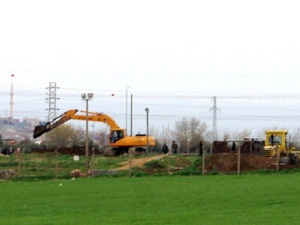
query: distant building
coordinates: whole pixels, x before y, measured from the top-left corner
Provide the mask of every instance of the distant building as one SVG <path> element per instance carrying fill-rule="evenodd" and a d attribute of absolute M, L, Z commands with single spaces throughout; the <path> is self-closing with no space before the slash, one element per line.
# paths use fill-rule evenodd
<path fill-rule="evenodd" d="M 26 139 L 33 139 L 32 135 L 33 133 L 34 127 L 39 124 L 39 119 L 33 118 L 13 119 L 9 117 L 0 117 L 0 133 L 2 137 L 2 139 L 7 140 L 14 139 L 12 140 L 20 141 Z"/>
<path fill-rule="evenodd" d="M 15 139 L 2 139 L 2 141 L 4 144 L 13 145 L 17 143 Z"/>

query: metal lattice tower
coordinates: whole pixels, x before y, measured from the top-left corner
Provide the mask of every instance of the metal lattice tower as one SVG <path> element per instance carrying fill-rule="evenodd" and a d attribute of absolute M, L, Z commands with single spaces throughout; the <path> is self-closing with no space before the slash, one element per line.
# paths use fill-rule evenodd
<path fill-rule="evenodd" d="M 210 108 L 210 111 L 213 111 L 213 141 L 217 141 L 218 139 L 217 123 L 217 111 L 221 111 L 220 110 L 217 106 L 216 101 L 216 96 L 213 96 L 213 101 L 214 103 L 212 108 Z"/>
<path fill-rule="evenodd" d="M 48 121 L 53 120 L 56 116 L 56 111 L 59 110 L 56 106 L 56 100 L 59 100 L 59 98 L 57 98 L 57 94 L 56 91 L 60 88 L 56 86 L 56 82 L 50 82 L 49 85 L 50 86 L 45 89 L 49 89 L 48 94 L 48 96 L 50 97 L 46 98 L 46 100 L 48 104 L 48 109 L 45 110 L 48 110 Z"/>

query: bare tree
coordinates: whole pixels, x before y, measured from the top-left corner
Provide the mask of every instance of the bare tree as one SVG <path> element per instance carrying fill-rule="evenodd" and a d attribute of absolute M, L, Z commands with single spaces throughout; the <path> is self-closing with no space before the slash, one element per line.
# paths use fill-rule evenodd
<path fill-rule="evenodd" d="M 156 128 L 152 126 L 153 127 L 150 127 L 149 135 L 155 137 L 155 146 L 152 146 L 154 147 L 149 150 L 155 152 L 160 152 L 162 148 L 163 143 L 168 143 L 172 141 L 170 141 L 171 133 L 170 128 L 168 125 L 167 127 L 163 126 L 161 131 L 160 131 Z"/>
<path fill-rule="evenodd" d="M 292 133 L 293 134 L 289 134 L 288 139 L 287 141 L 291 143 L 291 145 L 297 147 L 295 148 L 299 148 L 300 146 L 300 127 L 298 127 L 294 129 Z"/>
<path fill-rule="evenodd" d="M 106 130 L 100 130 L 98 134 L 97 135 L 97 144 L 98 144 L 100 149 L 103 150 L 104 150 L 105 147 L 109 145 L 109 140 L 108 142 L 109 136 L 109 132 Z"/>
<path fill-rule="evenodd" d="M 167 143 L 171 142 L 171 135 L 172 133 L 170 128 L 169 125 L 167 127 L 163 126 L 161 133 L 159 136 L 160 136 L 162 144 L 163 143 Z"/>
<path fill-rule="evenodd" d="M 197 150 L 200 140 L 201 140 L 205 139 L 207 127 L 206 123 L 201 122 L 201 121 L 194 117 L 193 117 L 189 119 L 187 117 L 183 117 L 181 121 L 177 121 L 175 124 L 175 128 L 174 135 L 180 147 L 179 150 L 181 151 L 188 152 L 191 150 L 192 152 Z"/>
<path fill-rule="evenodd" d="M 230 135 L 232 140 L 235 141 L 242 141 L 246 138 L 251 138 L 252 132 L 253 131 L 245 129 L 240 131 L 235 131 Z"/>

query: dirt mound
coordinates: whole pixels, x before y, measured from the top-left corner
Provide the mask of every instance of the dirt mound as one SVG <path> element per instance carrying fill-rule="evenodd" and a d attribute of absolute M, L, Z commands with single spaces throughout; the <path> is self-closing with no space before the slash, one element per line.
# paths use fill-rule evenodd
<path fill-rule="evenodd" d="M 205 168 L 207 172 L 217 171 L 221 173 L 232 173 L 237 172 L 238 162 L 238 155 L 235 153 L 215 153 L 217 154 L 207 155 L 206 157 Z M 240 165 L 240 171 L 253 171 L 263 169 L 276 169 L 275 159 L 267 158 L 261 155 L 251 154 L 241 154 Z M 157 155 L 154 156 L 136 159 L 132 159 L 131 162 L 127 161 L 122 163 L 120 167 L 114 170 L 128 170 L 130 165 L 128 164 L 131 163 L 131 167 L 142 167 L 146 163 L 153 160 L 157 160 L 161 159 L 166 155 Z M 202 167 L 200 164 L 200 166 L 199 171 Z"/>
<path fill-rule="evenodd" d="M 132 166 L 130 167 L 141 167 L 146 163 L 153 160 L 158 160 L 165 156 L 163 155 L 157 155 L 155 156 L 149 157 L 136 159 L 132 159 L 130 163 L 130 161 L 128 161 L 121 163 L 122 166 L 114 170 L 128 170 L 130 165 Z"/>
<path fill-rule="evenodd" d="M 238 155 L 233 153 L 218 153 L 220 154 L 215 154 L 207 156 L 206 161 L 206 165 L 205 167 L 208 172 L 215 171 L 221 172 L 224 173 L 236 172 L 237 171 L 238 163 Z M 275 159 L 267 158 L 261 155 L 249 154 L 241 154 L 240 165 L 240 171 L 249 171 L 263 169 L 274 169 Z"/>

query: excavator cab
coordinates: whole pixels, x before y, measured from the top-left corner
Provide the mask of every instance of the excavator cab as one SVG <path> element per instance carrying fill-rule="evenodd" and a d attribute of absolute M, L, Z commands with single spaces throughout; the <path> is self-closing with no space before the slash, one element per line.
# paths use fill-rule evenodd
<path fill-rule="evenodd" d="M 120 139 L 124 138 L 125 137 L 124 132 L 124 130 L 112 130 L 110 136 L 110 143 L 114 143 Z"/>

